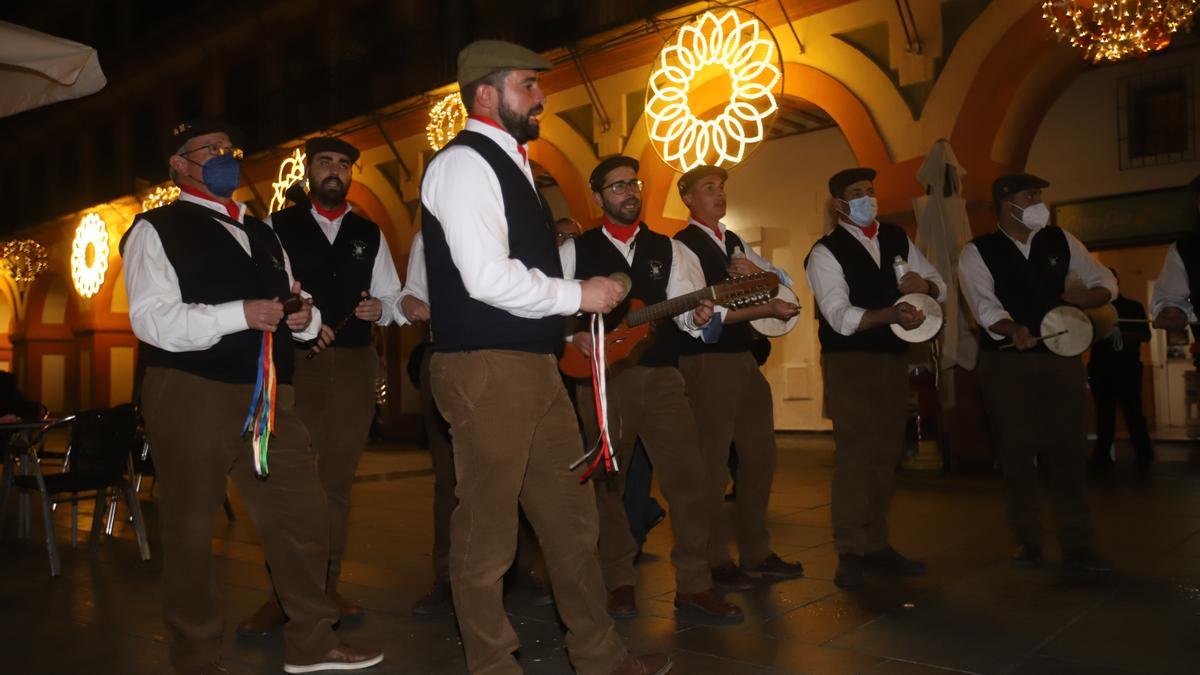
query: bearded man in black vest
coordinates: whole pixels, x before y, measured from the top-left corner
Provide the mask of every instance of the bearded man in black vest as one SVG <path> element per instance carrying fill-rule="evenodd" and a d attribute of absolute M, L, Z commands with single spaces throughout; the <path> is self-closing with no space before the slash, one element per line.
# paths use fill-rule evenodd
<path fill-rule="evenodd" d="M 599 552 L 609 594 L 608 611 L 616 619 L 636 616 L 634 560 L 639 546 L 632 536 L 623 501 L 625 470 L 629 465 L 639 436 L 657 470 L 660 486 L 668 503 L 675 542 L 671 557 L 677 571 L 675 604 L 680 612 L 727 622 L 743 621 L 740 608 L 722 599 L 714 589 L 708 562 L 709 515 L 720 506 L 704 486 L 704 465 L 700 459 L 695 423 L 678 366 L 678 339 L 699 339 L 702 327 L 712 319 L 713 303 L 705 298 L 700 305 L 673 318 L 673 322 L 687 337 L 664 325 L 657 328 L 651 344 L 636 357 L 636 364 L 622 364 L 607 381 L 609 416 L 619 472 L 593 478 L 600 517 Z M 604 213 L 601 224 L 559 248 L 565 278 L 627 273 L 633 281 L 629 297 L 651 305 L 704 288 L 704 275 L 694 254 L 682 244 L 654 231 L 640 221 L 642 181 L 637 177 L 638 161 L 618 154 L 599 162 L 589 178 L 594 200 Z M 594 388 L 589 380 L 578 385 L 577 405 L 585 430 L 585 445 L 592 448 L 598 437 Z M 592 355 L 592 333 L 576 332 L 572 342 L 587 356 Z M 617 313 L 606 318 L 606 326 L 615 327 L 621 316 Z"/>
<path fill-rule="evenodd" d="M 775 580 L 803 576 L 800 562 L 785 562 L 771 550 L 766 515 L 775 468 L 775 443 L 772 392 L 753 355 L 754 339 L 749 320 L 770 316 L 786 320 L 798 313 L 800 307 L 777 298 L 765 304 L 740 309 L 716 308 L 713 320 L 705 328 L 705 340 L 679 340 L 680 364 L 696 423 L 710 499 L 705 503 L 716 506 L 710 515 L 709 562 L 715 584 L 724 590 L 745 590 L 753 586 L 756 578 Z M 690 210 L 689 224 L 674 237 L 698 257 L 708 286 L 732 277 L 769 271 L 777 273 L 784 285 L 792 285 L 788 274 L 765 260 L 720 221 L 726 214 L 725 169 L 703 164 L 685 173 L 678 182 L 679 195 Z M 741 567 L 734 565 L 729 554 L 730 525 L 723 503 L 729 476 L 729 452 L 734 442 L 739 455 L 734 520 Z"/>
<path fill-rule="evenodd" d="M 375 414 L 379 362 L 372 338 L 372 325 L 404 324 L 405 318 L 398 306 L 402 288 L 387 243 L 377 225 L 353 211 L 346 199 L 360 150 L 339 138 L 317 137 L 305 141 L 308 198 L 267 218 L 287 252 L 296 276 L 303 280 L 324 320 L 316 344 L 296 343 L 294 384 L 297 412 L 309 431 L 330 512 L 330 553 L 325 590 L 343 618 L 361 615 L 363 609 L 337 592 L 343 556 L 346 545 L 352 483 Z M 277 599 L 272 597 L 253 615 L 238 626 L 239 634 L 260 635 L 273 631 L 287 620 Z"/>
<path fill-rule="evenodd" d="M 888 575 L 916 576 L 925 574 L 925 566 L 898 553 L 889 543 L 887 518 L 893 492 L 895 468 L 903 452 L 904 434 L 909 411 L 908 344 L 892 333 L 892 323 L 912 330 L 925 321 L 922 312 L 907 302 L 896 302 L 903 294 L 920 293 L 944 301 L 945 285 L 937 272 L 898 225 L 878 222 L 874 186 L 875 170 L 854 167 L 834 174 L 827 183 L 839 223 L 815 244 L 806 261 L 806 273 L 817 304 L 826 411 L 834 424 L 835 454 L 831 501 L 835 545 L 839 560 L 834 582 L 841 588 L 856 589 L 863 585 L 865 571 Z M 894 267 L 896 259 L 903 261 L 908 271 L 898 279 Z"/>
<path fill-rule="evenodd" d="M 222 617 L 212 563 L 211 538 L 228 479 L 232 477 L 259 530 L 280 603 L 291 620 L 285 631 L 285 671 L 358 670 L 382 661 L 382 652 L 342 646 L 332 630 L 338 613 L 324 593 L 329 551 L 329 514 L 308 435 L 294 409 L 292 338 L 314 339 L 321 317 L 308 300 L 285 316 L 284 298 L 300 292 L 285 251 L 269 226 L 247 213 L 246 205 L 230 198 L 240 182 L 236 129 L 212 120 L 178 125 L 168 138 L 170 174 L 183 193 L 176 202 L 141 214 L 120 242 L 132 322 L 146 368 L 142 386 L 142 408 L 159 481 L 163 548 L 163 599 L 165 619 L 172 633 L 171 664 L 179 674 L 221 673 Z M 265 333 L 272 333 L 272 355 L 278 386 L 272 405 L 275 424 L 265 461 L 242 433 L 265 359 Z"/>
<path fill-rule="evenodd" d="M 1051 352 L 1039 338 L 1043 316 L 1059 304 L 1087 309 L 1101 306 L 1117 296 L 1117 283 L 1110 270 L 1094 260 L 1080 240 L 1064 230 L 1048 224 L 1050 214 L 1041 193 L 1050 183 L 1030 174 L 1009 174 L 993 181 L 993 203 L 999 220 L 998 229 L 965 245 L 959 260 L 960 283 L 969 306 L 980 327 L 979 369 L 989 427 L 1009 486 L 1008 519 L 1018 545 L 1013 562 L 1026 567 L 1042 563 L 1043 549 L 1037 462 L 1048 462 L 1051 492 L 1059 527 L 1064 567 L 1070 571 L 1103 572 L 1110 568 L 1091 548 L 1092 531 L 1086 498 L 1087 418 L 1086 379 L 1081 357 L 1064 357 Z M 1001 351 L 1009 343 L 1016 349 Z"/>
<path fill-rule="evenodd" d="M 610 312 L 621 299 L 622 285 L 604 276 L 581 281 L 563 279 L 551 212 L 535 183 L 525 144 L 537 138 L 545 97 L 539 85 L 539 72 L 552 68 L 550 61 L 516 44 L 483 39 L 466 46 L 458 56 L 458 81 L 469 116 L 465 128 L 429 162 L 421 187 L 421 227 L 424 238 L 433 349 L 430 372 L 433 395 L 451 429 L 458 501 L 451 519 L 450 584 L 470 673 L 522 673 L 514 654 L 520 645 L 502 604 L 502 577 L 513 561 L 517 542 L 518 504 L 523 508 L 542 546 L 557 607 L 567 628 L 566 645 L 576 671 L 585 675 L 640 675 L 667 673 L 672 663 L 666 655 L 630 656 L 605 609 L 603 579 L 594 555 L 598 532 L 595 492 L 569 467 L 583 453 L 578 424 L 557 367 L 556 353 L 561 350 L 566 316 L 584 312 Z"/>

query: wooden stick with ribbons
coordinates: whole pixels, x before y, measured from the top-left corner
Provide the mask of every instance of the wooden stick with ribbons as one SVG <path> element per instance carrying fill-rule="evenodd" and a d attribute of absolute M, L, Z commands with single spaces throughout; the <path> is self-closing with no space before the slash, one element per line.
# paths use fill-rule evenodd
<path fill-rule="evenodd" d="M 595 411 L 597 421 L 598 437 L 592 448 L 568 467 L 573 470 L 593 457 L 588 468 L 580 477 L 580 483 L 585 482 L 601 466 L 605 473 L 615 473 L 620 470 L 613 449 L 608 420 L 607 363 L 605 352 L 606 333 L 603 313 L 594 313 L 590 320 L 590 333 L 593 347 L 590 359 Z M 618 272 L 609 276 L 623 286 L 618 303 L 624 300 L 632 288 L 632 280 L 626 273 Z"/>
<path fill-rule="evenodd" d="M 263 479 L 269 476 L 268 452 L 270 438 L 273 432 L 277 405 L 277 375 L 273 357 L 274 332 L 264 331 L 262 335 L 257 376 L 248 414 L 244 423 L 242 431 L 243 436 L 250 435 L 253 454 L 253 468 L 256 476 Z M 282 304 L 285 316 L 300 311 L 304 305 L 304 300 L 298 295 L 293 295 Z"/>

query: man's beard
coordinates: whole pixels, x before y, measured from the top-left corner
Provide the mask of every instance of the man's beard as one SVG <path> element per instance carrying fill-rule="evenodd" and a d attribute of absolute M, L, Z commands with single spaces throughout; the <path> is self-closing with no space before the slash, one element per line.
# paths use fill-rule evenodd
<path fill-rule="evenodd" d="M 345 201 L 346 196 L 348 192 L 348 186 L 337 179 L 328 179 L 313 187 L 311 191 L 314 197 L 323 204 L 332 206 L 340 204 Z"/>
<path fill-rule="evenodd" d="M 538 115 L 543 112 L 544 106 L 539 104 L 523 115 L 511 109 L 501 99 L 498 110 L 500 119 L 507 131 L 516 139 L 519 144 L 524 144 L 539 137 L 539 125 L 531 121 L 531 117 Z"/>
<path fill-rule="evenodd" d="M 627 198 L 617 205 L 611 205 L 606 201 L 603 205 L 603 211 L 610 217 L 617 222 L 623 225 L 629 225 L 637 222 L 640 215 L 641 205 L 641 200 L 635 197 L 633 198 Z M 632 216 L 627 215 L 624 206 L 632 201 L 636 203 L 637 207 Z"/>

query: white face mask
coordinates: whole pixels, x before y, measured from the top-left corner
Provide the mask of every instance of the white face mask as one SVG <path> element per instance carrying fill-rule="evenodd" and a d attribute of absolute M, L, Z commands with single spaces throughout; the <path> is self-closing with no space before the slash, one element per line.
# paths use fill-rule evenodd
<path fill-rule="evenodd" d="M 1031 231 L 1036 231 L 1045 227 L 1048 223 L 1050 219 L 1050 212 L 1047 206 L 1043 203 L 1037 203 L 1022 210 L 1021 216 L 1019 220 L 1025 227 Z"/>
<path fill-rule="evenodd" d="M 847 203 L 849 207 L 849 217 L 852 222 L 861 227 L 866 227 L 871 225 L 875 221 L 877 213 L 877 202 L 875 198 L 871 196 L 866 196 L 855 199 L 848 200 Z"/>

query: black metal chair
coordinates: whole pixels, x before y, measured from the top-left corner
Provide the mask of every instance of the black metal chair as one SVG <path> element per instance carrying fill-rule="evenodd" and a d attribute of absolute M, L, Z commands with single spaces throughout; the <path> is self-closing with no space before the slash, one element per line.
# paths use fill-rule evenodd
<path fill-rule="evenodd" d="M 136 413 L 131 405 L 117 408 L 88 411 L 77 414 L 46 427 L 19 458 L 25 465 L 25 475 L 12 475 L 11 487 L 26 493 L 38 492 L 41 496 L 44 527 L 52 577 L 61 574 L 61 566 L 53 519 L 54 507 L 60 503 L 72 503 L 71 533 L 73 546 L 76 540 L 77 502 L 90 499 L 94 501 L 93 521 L 89 545 L 94 548 L 98 542 L 108 497 L 124 497 L 131 514 L 142 560 L 150 558 L 144 523 L 136 491 L 130 477 L 134 475 L 132 461 L 133 453 L 140 453 L 144 445 L 138 426 Z M 69 426 L 70 438 L 61 473 L 43 473 L 38 451 L 44 451 L 45 434 L 64 426 Z"/>

